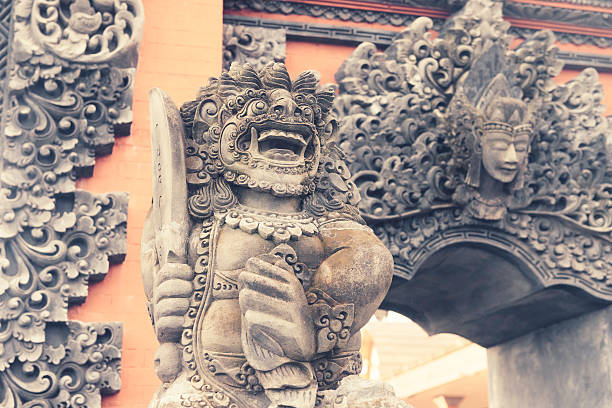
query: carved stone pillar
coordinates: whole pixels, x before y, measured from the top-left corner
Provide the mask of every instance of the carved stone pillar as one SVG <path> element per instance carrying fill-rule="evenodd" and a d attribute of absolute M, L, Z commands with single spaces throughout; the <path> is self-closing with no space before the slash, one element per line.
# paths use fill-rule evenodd
<path fill-rule="evenodd" d="M 89 282 L 103 279 L 111 263 L 122 262 L 126 249 L 127 193 L 93 194 L 75 189 L 75 179 L 92 174 L 95 156 L 110 153 L 115 137 L 129 134 L 133 77 L 143 18 L 140 0 L 93 1 L 4 0 L 0 2 L 0 75 L 3 99 L 0 144 L 2 170 L 0 180 L 0 407 L 100 406 L 100 393 L 115 393 L 120 389 L 121 324 L 117 322 L 83 323 L 67 320 L 68 305 L 86 300 Z"/>

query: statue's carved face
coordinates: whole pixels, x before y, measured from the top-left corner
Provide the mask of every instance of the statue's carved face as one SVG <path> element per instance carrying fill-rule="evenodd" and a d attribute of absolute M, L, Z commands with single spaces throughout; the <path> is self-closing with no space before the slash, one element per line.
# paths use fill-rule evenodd
<path fill-rule="evenodd" d="M 195 143 L 200 145 L 197 152 L 189 155 L 194 179 L 190 185 L 195 186 L 209 185 L 207 175 L 215 179 L 220 175 L 231 184 L 271 193 L 277 196 L 305 196 L 315 191 L 315 180 L 321 159 L 321 146 L 332 140 L 337 130 L 337 123 L 331 112 L 335 91 L 333 86 L 320 87 L 317 73 L 313 71 L 304 71 L 292 82 L 284 64 L 271 62 L 258 72 L 250 64 L 236 65 L 202 89 L 197 100 L 184 104 L 180 111 Z"/>
<path fill-rule="evenodd" d="M 502 128 L 485 131 L 482 138 L 482 163 L 484 168 L 492 178 L 502 183 L 509 183 L 513 181 L 517 175 L 526 165 L 530 135 L 529 131 L 520 127 L 512 128 L 509 127 L 505 129 Z"/>
<path fill-rule="evenodd" d="M 313 179 L 316 173 L 320 157 L 320 140 L 313 122 L 313 108 L 309 103 L 298 104 L 297 98 L 285 89 L 275 89 L 250 100 L 239 113 L 225 123 L 220 141 L 220 157 L 227 170 L 249 178 L 249 185 L 263 189 L 271 189 L 278 194 L 282 194 L 301 191 L 303 186 Z"/>

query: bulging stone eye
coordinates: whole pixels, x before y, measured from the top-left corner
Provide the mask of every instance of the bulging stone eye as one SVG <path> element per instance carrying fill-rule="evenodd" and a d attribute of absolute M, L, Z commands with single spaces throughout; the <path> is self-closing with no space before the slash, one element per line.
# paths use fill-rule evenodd
<path fill-rule="evenodd" d="M 246 151 L 249 149 L 250 145 L 249 139 L 248 141 L 247 138 L 243 138 L 238 142 L 237 149 L 240 151 Z"/>
<path fill-rule="evenodd" d="M 251 103 L 249 107 L 250 113 L 253 115 L 258 115 L 265 114 L 268 110 L 268 105 L 265 101 L 261 100 L 256 100 Z"/>

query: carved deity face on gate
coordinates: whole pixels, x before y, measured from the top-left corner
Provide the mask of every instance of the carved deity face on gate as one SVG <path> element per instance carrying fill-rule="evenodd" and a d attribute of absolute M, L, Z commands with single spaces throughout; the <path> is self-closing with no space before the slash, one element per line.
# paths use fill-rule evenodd
<path fill-rule="evenodd" d="M 519 173 L 523 171 L 526 163 L 532 128 L 530 124 L 525 124 L 526 112 L 526 106 L 519 100 L 507 98 L 500 98 L 500 100 L 493 102 L 485 113 L 487 122 L 483 125 L 482 152 L 483 167 L 492 178 L 502 183 L 510 183 L 514 181 Z"/>
<path fill-rule="evenodd" d="M 489 177 L 498 182 L 509 186 L 513 189 L 521 188 L 523 183 L 523 173 L 526 166 L 532 132 L 532 126 L 527 121 L 527 107 L 521 100 L 509 98 L 501 98 L 494 100 L 484 111 L 484 124 L 479 128 L 475 130 L 475 150 L 479 163 L 473 163 L 468 178 L 468 184 L 478 187 L 483 177 Z M 485 172 L 480 175 L 480 164 Z"/>

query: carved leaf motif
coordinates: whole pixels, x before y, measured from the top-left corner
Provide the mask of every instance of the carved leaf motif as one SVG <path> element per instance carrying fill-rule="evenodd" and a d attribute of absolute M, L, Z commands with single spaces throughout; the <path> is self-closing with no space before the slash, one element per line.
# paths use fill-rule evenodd
<path fill-rule="evenodd" d="M 80 0 L 71 3 L 57 0 L 18 0 L 15 6 L 16 12 L 15 31 L 19 33 L 18 49 L 21 60 L 49 51 L 60 58 L 74 62 L 93 63 L 106 62 L 112 58 L 120 59 L 134 52 L 140 38 L 143 15 L 141 4 L 138 0 L 122 0 L 107 2 Z"/>
<path fill-rule="evenodd" d="M 527 185 L 528 191 L 516 198 L 513 206 L 534 214 L 541 213 L 556 215 L 591 231 L 612 238 L 612 178 L 608 170 L 610 154 L 606 145 L 612 134 L 609 119 L 602 116 L 604 108 L 601 102 L 603 97 L 596 70 L 586 69 L 575 79 L 547 94 L 537 115 L 536 128 L 538 137 L 533 146 L 528 165 L 529 181 Z"/>
<path fill-rule="evenodd" d="M 100 404 L 100 390 L 104 392 L 116 392 L 120 387 L 121 383 L 118 370 L 121 356 L 120 348 L 121 344 L 120 323 L 107 324 L 85 324 L 78 322 L 47 325 L 47 342 L 42 345 L 42 358 L 24 362 L 20 360 L 13 363 L 0 374 L 0 406 L 15 407 L 43 406 L 47 407 L 88 405 L 93 406 Z"/>
<path fill-rule="evenodd" d="M 472 61 L 487 42 L 509 43 L 506 31 L 509 25 L 502 21 L 500 7 L 481 1 L 470 3 L 469 7 L 449 19 L 439 37 L 432 41 L 430 31 L 433 22 L 427 18 L 419 18 L 397 36 L 384 54 L 377 52 L 374 44 L 362 43 L 336 73 L 336 79 L 340 85 L 340 95 L 335 104 L 335 110 L 341 120 L 339 146 L 348 153 L 349 168 L 362 196 L 361 210 L 375 216 L 402 213 L 449 201 L 455 187 L 460 181 L 454 171 L 450 171 L 452 144 L 449 128 L 448 106 L 459 82 L 469 71 Z M 493 6 L 493 12 L 483 12 L 485 5 Z"/>
<path fill-rule="evenodd" d="M 226 71 L 230 69 L 230 65 L 234 62 L 241 64 L 249 63 L 258 71 L 262 69 L 268 62 L 284 62 L 285 56 L 285 30 L 279 29 L 269 29 L 261 27 L 249 27 L 245 26 L 224 24 L 223 29 L 223 70 Z"/>
<path fill-rule="evenodd" d="M 125 230 L 127 198 L 125 194 L 96 196 L 82 191 L 76 191 L 74 201 L 74 216 L 77 222 L 65 231 L 55 231 L 50 223 L 38 228 L 27 227 L 15 237 L 0 241 L 0 285 L 4 289 L 0 295 L 0 332 L 5 333 L 10 344 L 5 343 L 4 352 L 0 354 L 0 366 L 6 366 L 14 361 L 17 356 L 24 359 L 26 355 L 34 355 L 34 362 L 40 355 L 40 350 L 37 346 L 45 341 L 45 322 L 66 321 L 68 302 L 81 301 L 86 297 L 88 279 L 101 279 L 108 271 L 108 257 L 117 262 L 125 252 Z M 62 217 L 57 212 L 53 217 Z"/>

